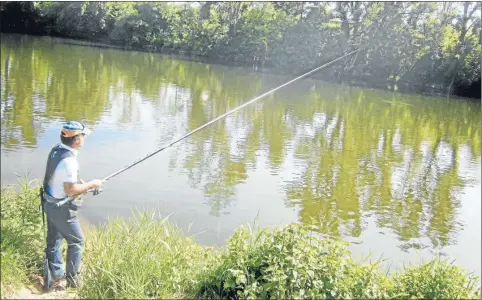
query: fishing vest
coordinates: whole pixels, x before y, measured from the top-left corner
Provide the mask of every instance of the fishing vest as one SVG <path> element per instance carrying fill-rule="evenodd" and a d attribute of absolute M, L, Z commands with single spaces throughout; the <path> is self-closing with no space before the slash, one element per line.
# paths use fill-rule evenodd
<path fill-rule="evenodd" d="M 43 182 L 43 190 L 47 195 L 51 197 L 49 186 L 49 182 L 59 163 L 65 158 L 75 156 L 71 151 L 67 149 L 62 147 L 58 144 L 51 150 L 48 157 L 46 170 Z M 79 170 L 77 176 L 78 181 L 80 184 Z"/>

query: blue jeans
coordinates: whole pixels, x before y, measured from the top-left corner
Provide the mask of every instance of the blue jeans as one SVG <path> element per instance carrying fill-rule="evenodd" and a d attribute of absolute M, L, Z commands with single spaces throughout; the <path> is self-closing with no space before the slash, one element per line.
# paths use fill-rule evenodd
<path fill-rule="evenodd" d="M 82 253 L 85 239 L 78 217 L 77 208 L 71 204 L 67 203 L 60 208 L 49 202 L 44 202 L 44 209 L 47 215 L 47 224 L 48 226 L 46 254 L 49 261 L 49 266 L 54 281 L 59 279 L 66 275 L 67 280 L 75 280 L 80 271 Z M 64 270 L 62 255 L 60 249 L 63 238 L 68 242 L 66 273 Z"/>

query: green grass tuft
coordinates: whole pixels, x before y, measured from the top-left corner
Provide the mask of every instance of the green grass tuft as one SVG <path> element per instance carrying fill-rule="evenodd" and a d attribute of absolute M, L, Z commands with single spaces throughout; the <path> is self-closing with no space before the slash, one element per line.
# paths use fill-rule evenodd
<path fill-rule="evenodd" d="M 183 235 L 179 229 L 165 218 L 161 219 L 154 213 L 144 213 L 136 213 L 134 218 L 128 222 L 122 219 L 110 220 L 103 226 L 89 230 L 85 253 L 84 280 L 84 286 L 79 292 L 79 296 L 87 298 L 162 298 L 187 295 L 192 294 L 200 272 L 209 266 L 215 255 L 209 248 L 198 245 L 190 238 Z"/>
<path fill-rule="evenodd" d="M 417 266 L 409 266 L 397 272 L 394 278 L 394 294 L 400 298 L 407 299 L 480 299 L 480 286 L 477 286 L 478 278 L 465 273 L 463 270 L 447 261 L 440 258 L 436 258 L 430 262 Z"/>
<path fill-rule="evenodd" d="M 10 186 L 1 189 L 1 195 L 0 211 L 1 223 L 0 245 L 1 253 L 1 278 L 2 298 L 4 298 L 6 292 L 28 282 L 28 275 L 39 272 L 42 262 L 45 236 L 42 230 L 42 217 L 39 208 L 40 202 L 38 194 L 39 189 L 39 185 L 37 181 L 28 181 L 26 177 L 19 180 L 17 188 Z"/>

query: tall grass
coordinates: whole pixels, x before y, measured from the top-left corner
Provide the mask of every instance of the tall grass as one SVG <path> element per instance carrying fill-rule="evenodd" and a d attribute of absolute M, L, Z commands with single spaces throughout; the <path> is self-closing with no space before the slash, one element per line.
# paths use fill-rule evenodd
<path fill-rule="evenodd" d="M 417 266 L 410 266 L 406 267 L 397 273 L 394 278 L 394 285 L 393 294 L 400 295 L 404 298 L 411 299 L 479 299 L 481 298 L 479 282 L 478 278 L 469 275 L 459 268 L 451 263 L 447 260 L 443 260 L 439 258 L 436 258 L 430 262 Z"/>
<path fill-rule="evenodd" d="M 166 298 L 374 298 L 396 298 L 405 299 L 420 298 L 471 299 L 480 298 L 480 287 L 475 278 L 447 261 L 437 258 L 428 263 L 401 269 L 393 276 L 389 277 L 379 270 L 379 263 L 358 263 L 353 260 L 345 242 L 341 241 L 324 239 L 314 234 L 310 227 L 294 224 L 269 230 L 242 226 L 237 229 L 224 247 L 217 249 L 198 245 L 175 225 L 155 213 L 136 212 L 131 220 L 113 219 L 100 226 L 88 229 L 82 271 L 84 285 L 77 291 L 80 298 L 127 298 L 131 299 Z M 8 289 L 14 289 L 27 282 L 29 273 L 38 273 L 43 255 L 44 243 L 37 185 L 25 180 L 19 183 L 20 189 L 7 188 L 2 190 L 1 205 L 2 299 Z"/>
<path fill-rule="evenodd" d="M 3 299 L 8 292 L 28 282 L 28 274 L 37 273 L 40 269 L 42 261 L 45 235 L 42 231 L 42 217 L 39 208 L 40 202 L 38 194 L 39 189 L 39 185 L 37 181 L 28 181 L 26 177 L 20 179 L 17 186 L 9 186 L 1 189 L 1 195 L 0 209 L 1 225 L 0 245 L 1 253 L 1 295 Z"/>
<path fill-rule="evenodd" d="M 193 294 L 200 273 L 211 265 L 217 254 L 209 248 L 198 245 L 190 238 L 183 235 L 178 227 L 167 221 L 167 218 L 162 219 L 154 213 L 137 212 L 131 221 L 127 222 L 122 219 L 110 220 L 103 226 L 90 230 L 87 240 L 85 256 L 84 286 L 79 292 L 79 296 L 87 298 L 137 298 L 172 298 L 185 297 Z"/>

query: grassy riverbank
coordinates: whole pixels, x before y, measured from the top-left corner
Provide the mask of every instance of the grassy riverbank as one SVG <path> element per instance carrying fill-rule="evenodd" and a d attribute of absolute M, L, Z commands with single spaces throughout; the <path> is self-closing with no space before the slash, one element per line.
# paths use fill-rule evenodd
<path fill-rule="evenodd" d="M 232 297 L 251 298 L 436 298 L 464 299 L 480 297 L 480 288 L 477 284 L 477 280 L 458 267 L 439 259 L 417 266 L 412 266 L 388 276 L 380 271 L 377 263 L 360 263 L 353 260 L 344 242 L 319 238 L 306 227 L 295 224 L 270 230 L 241 226 L 231 237 L 225 247 L 215 248 L 198 245 L 175 225 L 153 213 L 138 212 L 132 220 L 127 221 L 120 219 L 111 220 L 102 226 L 88 230 L 83 269 L 84 285 L 77 293 L 82 298 L 228 298 Z M 2 188 L 1 203 L 1 273 L 1 287 L 2 299 L 29 282 L 29 275 L 40 272 L 44 242 L 37 187 L 35 182 L 22 181 L 17 187 Z"/>

